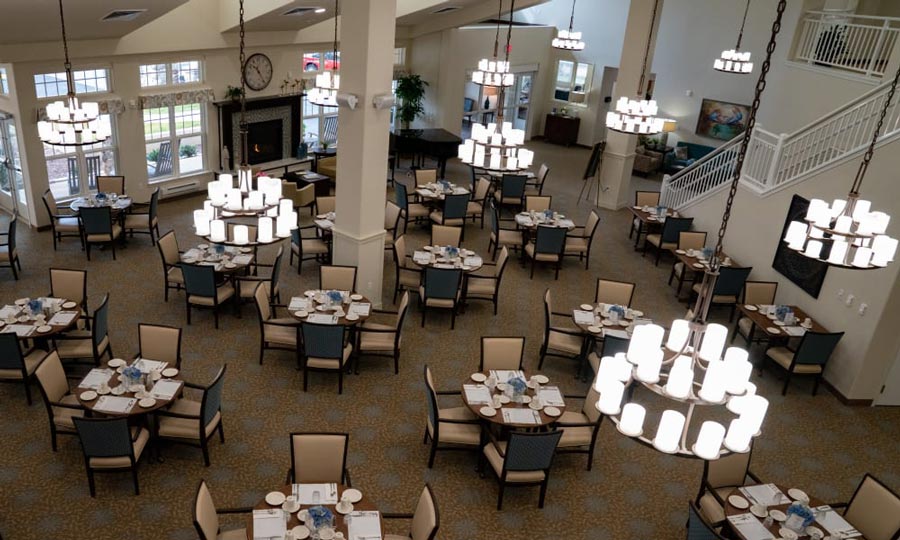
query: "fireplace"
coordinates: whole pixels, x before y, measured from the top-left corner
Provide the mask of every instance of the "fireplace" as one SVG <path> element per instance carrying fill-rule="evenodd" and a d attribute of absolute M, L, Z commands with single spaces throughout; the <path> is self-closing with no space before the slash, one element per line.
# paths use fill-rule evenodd
<path fill-rule="evenodd" d="M 280 119 L 271 120 L 251 123 L 248 127 L 248 162 L 250 165 L 275 161 L 283 159 L 283 121 Z"/>

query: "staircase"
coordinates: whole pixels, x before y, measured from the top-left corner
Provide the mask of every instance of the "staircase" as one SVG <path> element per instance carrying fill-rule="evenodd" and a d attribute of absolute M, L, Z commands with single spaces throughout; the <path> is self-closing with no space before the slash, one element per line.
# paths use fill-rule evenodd
<path fill-rule="evenodd" d="M 863 153 L 869 144 L 890 87 L 888 81 L 829 114 L 790 134 L 774 134 L 757 125 L 752 134 L 742 172 L 741 184 L 763 197 L 787 187 Z M 673 176 L 665 176 L 662 187 L 661 204 L 679 210 L 691 206 L 723 189 L 729 182 L 744 135 L 740 135 Z M 900 137 L 900 110 L 895 101 L 888 111 L 879 139 L 879 146 Z"/>

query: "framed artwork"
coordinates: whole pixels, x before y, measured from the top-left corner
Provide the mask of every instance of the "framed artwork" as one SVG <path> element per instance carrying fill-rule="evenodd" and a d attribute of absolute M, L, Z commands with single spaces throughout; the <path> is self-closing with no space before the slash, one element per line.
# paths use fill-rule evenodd
<path fill-rule="evenodd" d="M 821 289 L 829 266 L 822 262 L 808 258 L 787 247 L 786 243 L 781 240 L 784 236 L 791 221 L 797 220 L 802 221 L 806 214 L 809 204 L 808 200 L 798 195 L 794 195 L 792 199 L 778 243 L 772 267 L 814 298 L 818 298 Z"/>
<path fill-rule="evenodd" d="M 749 116 L 750 106 L 703 98 L 696 128 L 697 135 L 723 140 L 730 140 L 742 133 L 746 128 L 746 123 Z"/>

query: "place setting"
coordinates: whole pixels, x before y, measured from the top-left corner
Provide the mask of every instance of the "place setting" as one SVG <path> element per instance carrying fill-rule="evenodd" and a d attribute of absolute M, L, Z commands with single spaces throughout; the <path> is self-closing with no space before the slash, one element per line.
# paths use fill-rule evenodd
<path fill-rule="evenodd" d="M 360 490 L 333 483 L 296 483 L 287 486 L 281 490 L 269 492 L 254 509 L 247 528 L 247 539 L 269 539 L 302 540 L 308 538 L 323 540 L 373 540 L 382 538 L 382 516 L 371 504 L 364 500 L 363 494 Z"/>
<path fill-rule="evenodd" d="M 335 290 L 309 290 L 304 292 L 304 296 L 292 297 L 287 309 L 295 319 L 311 323 L 332 325 L 339 324 L 352 325 L 363 322 L 371 316 L 372 305 L 370 301 L 361 294 Z"/>
<path fill-rule="evenodd" d="M 475 251 L 454 246 L 432 246 L 428 245 L 419 250 L 414 251 L 412 259 L 415 264 L 424 267 L 430 267 L 442 269 L 460 269 L 466 272 L 474 272 L 481 268 L 484 264 L 482 257 L 477 255 Z"/>
<path fill-rule="evenodd" d="M 60 298 L 39 297 L 37 298 L 22 298 L 15 300 L 14 304 L 3 306 L 0 310 L 0 333 L 14 333 L 21 339 L 37 336 L 54 334 L 67 329 L 81 316 L 77 303 Z"/>
<path fill-rule="evenodd" d="M 213 266 L 216 272 L 239 270 L 245 268 L 253 262 L 253 248 L 246 247 L 227 246 L 215 243 L 211 244 L 201 243 L 197 247 L 189 249 L 181 255 L 181 262 L 188 264 L 196 264 L 202 266 Z"/>
<path fill-rule="evenodd" d="M 78 384 L 80 391 L 78 399 L 86 409 L 112 415 L 142 414 L 169 404 L 181 393 L 184 382 L 173 378 L 180 374 L 177 368 L 169 367 L 167 362 L 136 358 L 130 365 L 123 359 L 114 358 L 110 360 L 105 368 L 92 368 Z"/>
<path fill-rule="evenodd" d="M 512 426 L 538 426 L 550 424 L 561 416 L 565 408 L 565 401 L 558 386 L 545 386 L 551 381 L 545 375 L 537 374 L 526 379 L 525 372 L 518 370 L 491 370 L 487 372 L 475 372 L 470 377 L 471 383 L 464 383 L 462 395 L 464 401 L 470 409 L 481 417 L 491 422 Z"/>
<path fill-rule="evenodd" d="M 325 213 L 319 214 L 315 216 L 314 223 L 317 227 L 325 231 L 330 231 L 333 229 L 336 216 L 336 212 L 333 211 Z"/>
<path fill-rule="evenodd" d="M 447 195 L 461 195 L 470 194 L 469 190 L 445 180 L 422 185 L 416 188 L 415 193 L 425 200 L 444 200 Z"/>
<path fill-rule="evenodd" d="M 581 304 L 578 309 L 573 309 L 573 321 L 581 330 L 594 335 L 611 336 L 628 339 L 634 327 L 644 324 L 650 324 L 652 320 L 644 318 L 644 311 L 633 309 L 626 306 L 600 303 L 596 305 L 588 304 Z"/>
<path fill-rule="evenodd" d="M 575 225 L 574 221 L 559 213 L 549 209 L 542 211 L 521 212 L 515 215 L 516 224 L 522 228 L 533 229 L 539 226 L 546 226 L 570 229 L 574 229 Z"/>

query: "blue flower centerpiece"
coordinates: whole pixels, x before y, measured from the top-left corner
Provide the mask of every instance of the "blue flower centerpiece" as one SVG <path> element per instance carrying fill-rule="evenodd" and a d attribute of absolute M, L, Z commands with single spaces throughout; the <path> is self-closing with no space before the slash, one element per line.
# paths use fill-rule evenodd
<path fill-rule="evenodd" d="M 225 245 L 223 244 L 214 244 L 214 251 L 216 254 L 221 256 L 225 251 Z"/>
<path fill-rule="evenodd" d="M 122 374 L 125 379 L 124 383 L 129 390 L 134 385 L 140 384 L 142 373 L 138 367 L 134 366 L 129 366 L 124 369 Z"/>
<path fill-rule="evenodd" d="M 608 308 L 608 313 L 616 313 L 619 318 L 624 318 L 626 313 L 625 307 L 620 305 L 613 305 Z"/>
<path fill-rule="evenodd" d="M 776 318 L 780 321 L 784 321 L 787 315 L 790 311 L 789 307 L 785 305 L 779 305 L 776 309 Z"/>
<path fill-rule="evenodd" d="M 314 506 L 308 509 L 309 517 L 307 524 L 313 531 L 328 527 L 333 527 L 334 517 L 333 513 L 327 508 L 323 506 Z"/>
<path fill-rule="evenodd" d="M 443 192 L 448 193 L 452 192 L 452 190 L 450 182 L 445 180 L 442 180 L 438 182 Z"/>
<path fill-rule="evenodd" d="M 795 501 L 790 505 L 786 511 L 787 518 L 785 521 L 785 526 L 793 531 L 798 532 L 805 530 L 806 527 L 812 524 L 815 520 L 815 515 L 808 505 L 799 501 Z"/>
<path fill-rule="evenodd" d="M 28 301 L 27 306 L 29 311 L 32 316 L 36 316 L 42 312 L 43 304 L 41 300 L 37 299 L 33 299 Z"/>
<path fill-rule="evenodd" d="M 508 386 L 512 391 L 513 399 L 517 401 L 521 401 L 521 398 L 524 394 L 526 390 L 527 386 L 524 380 L 520 377 L 513 377 L 507 381 Z"/>
<path fill-rule="evenodd" d="M 95 197 L 95 199 L 99 202 L 105 202 L 107 198 L 107 194 L 102 192 L 98 192 Z"/>
<path fill-rule="evenodd" d="M 343 294 L 339 291 L 335 290 L 331 290 L 326 293 L 330 305 L 340 304 L 343 300 Z"/>
<path fill-rule="evenodd" d="M 448 246 L 447 249 L 447 257 L 451 259 L 454 259 L 459 257 L 459 248 L 454 246 Z"/>
<path fill-rule="evenodd" d="M 544 218 L 549 221 L 550 220 L 553 218 L 553 211 L 549 209 L 545 209 L 543 213 L 544 214 Z"/>

